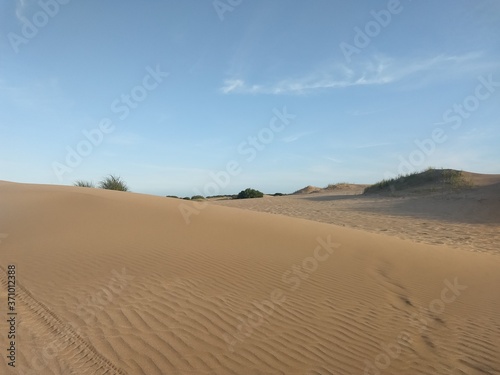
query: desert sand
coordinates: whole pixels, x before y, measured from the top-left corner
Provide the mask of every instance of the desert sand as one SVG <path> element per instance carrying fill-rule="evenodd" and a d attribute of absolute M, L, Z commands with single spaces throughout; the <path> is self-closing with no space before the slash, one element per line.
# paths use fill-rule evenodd
<path fill-rule="evenodd" d="M 308 219 L 378 233 L 382 233 L 427 244 L 444 244 L 457 248 L 500 255 L 500 179 L 500 175 L 488 175 L 465 173 L 474 183 L 474 188 L 431 193 L 422 193 L 418 191 L 400 191 L 390 194 L 379 194 L 363 195 L 364 185 L 347 185 L 335 190 L 322 189 L 309 186 L 300 190 L 298 194 L 277 197 L 267 196 L 261 199 L 231 200 L 213 200 L 215 204 Z"/>
<path fill-rule="evenodd" d="M 489 195 L 482 190 L 435 197 L 364 197 L 335 193 L 200 204 L 174 199 L 96 189 L 0 182 L 0 315 L 1 374 L 395 374 L 500 374 L 500 258 L 498 254 L 499 210 L 476 209 L 481 203 L 493 207 L 497 190 Z M 16 267 L 15 306 L 15 368 L 9 366 L 8 279 L 8 270 Z M 453 207 L 470 207 L 469 215 L 448 212 Z M 180 211 L 187 207 L 195 212 L 187 223 Z M 254 211 L 266 209 L 274 214 Z"/>

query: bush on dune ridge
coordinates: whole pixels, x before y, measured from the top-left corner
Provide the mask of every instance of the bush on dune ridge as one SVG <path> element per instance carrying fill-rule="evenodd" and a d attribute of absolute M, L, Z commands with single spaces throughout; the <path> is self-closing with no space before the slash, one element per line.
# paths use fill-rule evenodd
<path fill-rule="evenodd" d="M 406 188 L 410 188 L 422 186 L 428 184 L 440 185 L 444 187 L 449 187 L 453 189 L 469 188 L 473 186 L 473 184 L 471 180 L 465 177 L 463 171 L 461 171 L 450 169 L 443 169 L 429 168 L 425 170 L 409 173 L 405 175 L 400 175 L 395 178 L 385 179 L 365 188 L 364 194 L 371 193 L 377 193 L 381 192 L 402 190 Z"/>
<path fill-rule="evenodd" d="M 81 187 L 95 188 L 95 186 L 93 182 L 91 181 L 77 180 L 76 182 L 75 180 L 74 186 Z"/>
<path fill-rule="evenodd" d="M 125 182 L 121 179 L 121 177 L 113 175 L 109 175 L 109 176 L 103 179 L 99 184 L 99 188 L 103 189 L 121 191 L 129 191 L 129 189 Z"/>
<path fill-rule="evenodd" d="M 249 188 L 247 188 L 239 193 L 236 198 L 237 199 L 259 198 L 263 197 L 264 195 L 263 193 L 257 190 Z"/>
<path fill-rule="evenodd" d="M 127 184 L 118 176 L 113 175 L 109 175 L 101 181 L 99 182 L 98 187 L 102 189 L 110 190 L 123 191 L 129 191 Z M 96 187 L 92 181 L 76 180 L 74 186 L 82 187 L 95 188 Z"/>

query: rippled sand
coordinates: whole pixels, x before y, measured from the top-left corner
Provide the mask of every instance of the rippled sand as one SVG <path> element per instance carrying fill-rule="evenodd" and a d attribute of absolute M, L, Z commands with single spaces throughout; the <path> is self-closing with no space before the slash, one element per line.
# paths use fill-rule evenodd
<path fill-rule="evenodd" d="M 500 258 L 487 248 L 496 223 L 451 222 L 435 217 L 408 218 L 401 213 L 413 202 L 402 199 L 389 204 L 382 198 L 334 198 L 327 196 L 275 197 L 236 203 L 255 210 L 262 210 L 289 215 L 274 215 L 212 204 L 198 205 L 180 200 L 84 188 L 0 183 L 0 272 L 2 285 L 0 295 L 0 343 L 6 348 L 7 266 L 16 264 L 17 311 L 16 372 L 9 366 L 5 354 L 0 357 L 0 374 L 379 374 L 500 374 L 500 297 Z M 446 231 L 450 237 L 469 236 L 470 245 L 444 240 Z M 189 224 L 181 213 L 191 212 Z M 457 248 L 432 243 L 450 243 Z"/>

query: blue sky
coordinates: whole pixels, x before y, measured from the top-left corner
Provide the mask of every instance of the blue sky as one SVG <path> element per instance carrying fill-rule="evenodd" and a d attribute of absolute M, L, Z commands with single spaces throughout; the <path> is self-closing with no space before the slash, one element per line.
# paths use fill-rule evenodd
<path fill-rule="evenodd" d="M 249 186 L 267 192 L 291 192 L 309 184 L 321 186 L 336 182 L 371 183 L 390 175 L 431 166 L 455 168 L 485 173 L 500 173 L 500 1 L 491 1 L 391 1 L 189 0 L 108 1 L 86 0 L 0 0 L 0 180 L 69 185 L 79 179 L 96 181 L 110 173 L 121 175 L 135 192 L 162 195 L 194 195 L 196 190 L 202 193 L 235 193 Z"/>

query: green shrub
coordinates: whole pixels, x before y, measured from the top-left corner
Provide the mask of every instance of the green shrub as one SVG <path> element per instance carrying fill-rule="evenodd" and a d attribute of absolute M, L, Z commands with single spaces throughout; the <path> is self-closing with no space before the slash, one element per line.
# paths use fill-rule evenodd
<path fill-rule="evenodd" d="M 260 198 L 263 197 L 264 194 L 261 192 L 257 190 L 249 188 L 248 188 L 242 191 L 237 195 L 237 199 Z"/>
<path fill-rule="evenodd" d="M 374 184 L 364 189 L 364 194 L 375 193 L 387 191 L 395 192 L 396 191 L 423 186 L 429 186 L 426 184 L 434 184 L 435 186 L 431 186 L 432 191 L 436 191 L 437 186 L 441 186 L 441 189 L 448 188 L 456 189 L 469 188 L 473 186 L 472 181 L 464 176 L 463 172 L 450 169 L 437 169 L 430 167 L 425 170 L 420 172 L 416 171 L 405 175 L 400 175 L 395 178 L 385 179 Z"/>
<path fill-rule="evenodd" d="M 444 184 L 448 184 L 454 189 L 471 188 L 473 187 L 473 183 L 471 179 L 464 176 L 463 171 L 451 170 L 443 170 L 443 180 Z"/>
<path fill-rule="evenodd" d="M 324 189 L 331 190 L 332 190 L 344 188 L 349 186 L 351 184 L 347 182 L 338 182 L 340 183 L 332 184 L 328 184 L 326 188 Z"/>
<path fill-rule="evenodd" d="M 75 180 L 74 186 L 82 187 L 95 188 L 95 187 L 94 183 L 90 181 L 78 180 L 76 182 Z"/>
<path fill-rule="evenodd" d="M 198 195 L 194 195 L 196 196 L 192 196 L 191 199 L 192 200 L 204 200 L 205 198 L 204 196 Z"/>
<path fill-rule="evenodd" d="M 121 191 L 129 191 L 129 189 L 125 182 L 119 177 L 114 175 L 110 175 L 107 177 L 99 183 L 99 188 L 103 189 Z"/>

